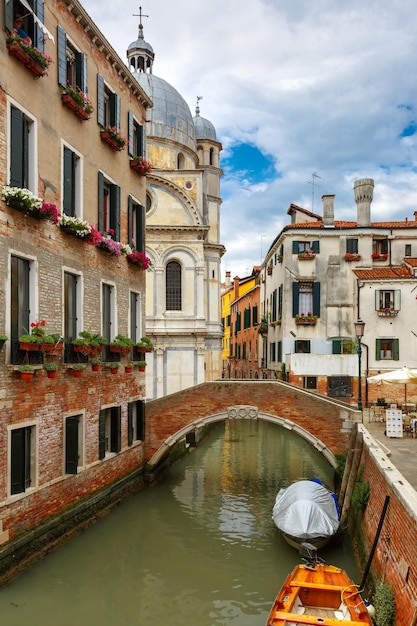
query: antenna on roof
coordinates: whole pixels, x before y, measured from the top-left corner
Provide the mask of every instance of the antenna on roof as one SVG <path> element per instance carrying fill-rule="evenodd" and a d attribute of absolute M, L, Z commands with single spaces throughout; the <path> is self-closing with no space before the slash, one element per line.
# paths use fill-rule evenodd
<path fill-rule="evenodd" d="M 312 185 L 312 210 L 314 213 L 314 200 L 315 186 L 319 186 L 315 181 L 316 178 L 321 178 L 315 171 L 312 175 L 312 181 L 306 181 L 307 183 Z"/>

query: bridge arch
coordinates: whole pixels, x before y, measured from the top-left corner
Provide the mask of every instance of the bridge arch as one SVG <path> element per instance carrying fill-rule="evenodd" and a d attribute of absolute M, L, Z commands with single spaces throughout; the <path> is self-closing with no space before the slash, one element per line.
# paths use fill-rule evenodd
<path fill-rule="evenodd" d="M 185 442 L 190 433 L 196 433 L 196 440 L 200 439 L 199 434 L 208 426 L 217 422 L 239 419 L 261 420 L 269 422 L 293 432 L 303 438 L 321 454 L 323 455 L 332 467 L 336 468 L 336 460 L 335 456 L 325 443 L 307 430 L 292 420 L 260 411 L 257 406 L 249 405 L 236 405 L 227 407 L 227 410 L 204 417 L 199 417 L 165 439 L 146 464 L 151 471 L 154 468 L 165 459 L 172 449 L 183 441 Z"/>

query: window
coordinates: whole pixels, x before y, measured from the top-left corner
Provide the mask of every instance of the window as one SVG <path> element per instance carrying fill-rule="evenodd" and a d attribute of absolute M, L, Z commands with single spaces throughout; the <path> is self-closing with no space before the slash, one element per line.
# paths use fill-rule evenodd
<path fill-rule="evenodd" d="M 328 384 L 328 395 L 332 397 L 350 397 L 352 394 L 352 382 L 350 376 L 331 376 L 327 378 Z"/>
<path fill-rule="evenodd" d="M 375 293 L 375 309 L 378 311 L 396 311 L 400 310 L 401 298 L 401 290 L 377 290 Z"/>
<path fill-rule="evenodd" d="M 71 341 L 77 337 L 81 328 L 80 324 L 81 314 L 81 290 L 82 282 L 79 276 L 70 272 L 65 271 L 64 275 L 63 290 L 64 288 L 63 301 L 64 336 L 66 341 L 65 346 L 65 351 L 64 362 L 72 362 L 80 360 L 82 357 L 80 353 L 74 353 L 72 350 Z"/>
<path fill-rule="evenodd" d="M 292 250 L 293 254 L 298 254 L 303 252 L 307 252 L 311 251 L 313 253 L 319 253 L 320 249 L 320 243 L 318 240 L 312 241 L 301 241 L 292 241 Z"/>
<path fill-rule="evenodd" d="M 405 256 L 407 257 L 411 257 L 412 255 L 411 244 L 405 244 Z"/>
<path fill-rule="evenodd" d="M 317 377 L 315 376 L 303 376 L 303 387 L 304 389 L 315 390 L 317 389 Z"/>
<path fill-rule="evenodd" d="M 12 495 L 25 492 L 29 488 L 35 486 L 35 469 L 36 463 L 35 440 L 35 426 L 29 426 L 22 428 L 17 428 L 10 430 L 10 494 Z"/>
<path fill-rule="evenodd" d="M 388 254 L 388 240 L 387 238 L 385 239 L 373 239 L 372 250 L 372 254 L 384 254 L 382 255 Z"/>
<path fill-rule="evenodd" d="M 305 282 L 293 282 L 293 317 L 300 314 L 305 314 L 312 313 L 313 315 L 320 316 L 320 283 L 316 282 L 307 281 Z"/>
<path fill-rule="evenodd" d="M 23 188 L 27 188 L 37 194 L 35 169 L 36 165 L 35 152 L 35 123 L 27 114 L 14 106 L 10 106 L 10 135 L 9 158 L 10 167 L 9 180 L 9 185 Z"/>
<path fill-rule="evenodd" d="M 21 364 L 27 355 L 31 364 L 42 363 L 43 356 L 43 352 L 31 352 L 27 353 L 19 349 L 19 336 L 30 332 L 30 311 L 35 309 L 33 281 L 34 281 L 33 268 L 33 264 L 30 260 L 11 255 L 10 264 L 10 314 L 11 336 L 11 362 L 15 364 Z"/>
<path fill-rule="evenodd" d="M 35 2 L 31 0 L 29 2 L 34 14 L 39 19 L 35 21 L 31 13 L 29 13 L 26 6 L 16 0 L 13 2 L 8 0 L 5 4 L 5 27 L 11 34 L 13 31 L 13 26 L 16 14 L 23 16 L 23 29 L 32 40 L 32 45 L 38 48 L 39 50 L 44 51 L 44 40 L 45 36 L 42 30 L 42 25 L 44 22 L 44 4 L 42 0 L 38 0 Z"/>
<path fill-rule="evenodd" d="M 73 416 L 69 416 L 65 418 L 65 474 L 77 474 L 78 468 L 83 465 L 83 456 L 82 443 L 83 439 L 82 434 L 82 415 L 77 415 Z"/>
<path fill-rule="evenodd" d="M 310 353 L 311 351 L 310 340 L 295 340 L 295 353 Z"/>
<path fill-rule="evenodd" d="M 81 199 L 81 176 L 80 157 L 68 147 L 64 146 L 63 153 L 63 191 L 62 195 L 63 199 L 63 213 L 68 216 L 75 216 L 77 212 L 77 207 L 80 207 Z"/>
<path fill-rule="evenodd" d="M 251 322 L 251 311 L 250 307 L 244 309 L 244 329 L 246 329 L 250 328 Z"/>
<path fill-rule="evenodd" d="M 270 345 L 270 360 L 271 362 L 275 362 L 276 360 L 276 344 L 275 342 L 271 342 Z"/>
<path fill-rule="evenodd" d="M 399 339 L 376 339 L 376 351 L 375 356 L 376 360 L 399 360 Z"/>
<path fill-rule="evenodd" d="M 130 294 L 130 337 L 135 343 L 141 340 L 142 334 L 141 305 L 141 301 L 140 296 L 138 293 L 132 291 Z M 142 359 L 139 352 L 135 350 L 133 350 L 131 357 L 133 361 Z"/>
<path fill-rule="evenodd" d="M 143 252 L 145 251 L 145 210 L 143 206 L 135 201 L 129 196 L 128 205 L 128 243 L 137 250 Z"/>
<path fill-rule="evenodd" d="M 87 95 L 88 91 L 87 84 L 87 58 L 85 54 L 77 50 L 67 39 L 66 33 L 59 24 L 57 27 L 57 47 L 58 69 L 58 84 L 63 87 L 70 86 L 78 89 Z"/>
<path fill-rule="evenodd" d="M 347 339 L 332 339 L 332 354 L 356 354 L 358 349 L 358 345 L 357 340 Z"/>
<path fill-rule="evenodd" d="M 252 309 L 252 325 L 255 326 L 258 324 L 258 306 L 256 305 L 254 305 Z M 230 316 L 228 316 L 228 325 L 230 325 Z"/>
<path fill-rule="evenodd" d="M 185 169 L 186 163 L 185 158 L 183 153 L 178 153 L 177 158 L 177 169 L 180 170 Z"/>
<path fill-rule="evenodd" d="M 278 293 L 276 289 L 272 292 L 271 303 L 271 322 L 274 322 L 278 320 L 277 313 L 278 299 L 277 301 Z"/>
<path fill-rule="evenodd" d="M 145 437 L 145 425 L 144 421 L 145 415 L 145 402 L 140 400 L 128 403 L 128 445 L 130 446 L 135 441 L 143 441 Z"/>
<path fill-rule="evenodd" d="M 102 287 L 102 334 L 106 339 L 108 344 L 113 340 L 116 334 L 115 329 L 115 309 L 114 286 L 103 282 Z M 117 361 L 120 355 L 109 351 L 109 346 L 107 346 L 106 360 Z"/>
<path fill-rule="evenodd" d="M 356 238 L 347 238 L 346 241 L 346 253 L 351 254 L 358 254 L 358 239 Z"/>
<path fill-rule="evenodd" d="M 120 187 L 108 181 L 100 171 L 98 177 L 98 229 L 103 233 L 113 229 L 114 233 L 112 237 L 115 241 L 120 241 Z"/>
<path fill-rule="evenodd" d="M 97 76 L 97 116 L 98 124 L 102 127 L 115 127 L 117 131 L 120 131 L 120 121 L 121 115 L 120 96 L 112 91 L 105 85 L 103 76 L 99 74 Z"/>
<path fill-rule="evenodd" d="M 120 407 L 111 407 L 100 411 L 99 416 L 99 459 L 103 459 L 107 454 L 119 452 L 121 449 L 121 411 Z"/>
<path fill-rule="evenodd" d="M 169 261 L 166 267 L 166 310 L 182 310 L 182 294 L 181 265 L 176 261 Z"/>
<path fill-rule="evenodd" d="M 128 138 L 129 142 L 128 147 L 128 152 L 131 157 L 140 156 L 145 156 L 144 140 L 145 138 L 144 127 L 136 121 L 132 112 L 128 110 Z"/>

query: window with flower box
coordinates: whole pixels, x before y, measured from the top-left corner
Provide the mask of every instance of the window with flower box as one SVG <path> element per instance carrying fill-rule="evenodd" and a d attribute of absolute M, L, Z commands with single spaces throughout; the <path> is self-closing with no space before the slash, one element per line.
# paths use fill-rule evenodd
<path fill-rule="evenodd" d="M 320 253 L 320 240 L 308 241 L 295 241 L 295 239 L 292 243 L 292 254 L 307 254 L 311 253 L 313 255 Z"/>
<path fill-rule="evenodd" d="M 13 33 L 13 29 L 16 15 L 22 16 L 23 23 L 22 27 L 26 34 L 31 38 L 32 45 L 44 52 L 44 45 L 45 35 L 41 27 L 44 22 L 44 2 L 41 0 L 27 0 L 32 12 L 28 11 L 27 7 L 17 0 L 7 0 L 5 3 L 5 27 L 8 32 Z M 34 16 L 38 18 L 35 22 Z"/>
<path fill-rule="evenodd" d="M 98 123 L 102 128 L 109 127 L 115 128 L 118 131 L 120 131 L 121 114 L 121 101 L 120 96 L 111 90 L 105 83 L 103 75 L 97 74 L 97 117 Z"/>
<path fill-rule="evenodd" d="M 128 147 L 128 153 L 132 158 L 136 157 L 145 156 L 145 136 L 144 127 L 138 122 L 134 116 L 133 112 L 129 110 L 128 113 L 128 138 L 129 142 Z"/>
<path fill-rule="evenodd" d="M 66 216 L 76 217 L 78 208 L 78 214 L 80 213 L 80 209 L 82 197 L 81 192 L 81 156 L 67 146 L 64 145 L 63 150 L 63 191 L 62 195 L 63 199 L 63 204 L 62 211 Z"/>
<path fill-rule="evenodd" d="M 35 120 L 22 110 L 11 104 L 10 109 L 10 130 L 9 161 L 10 165 L 9 182 L 10 186 L 15 187 L 27 188 L 34 192 L 37 191 L 35 182 L 37 177 L 35 151 L 35 141 L 36 127 Z"/>
<path fill-rule="evenodd" d="M 74 94 L 75 98 L 74 103 L 78 102 L 82 103 L 82 99 L 86 101 L 88 96 L 87 71 L 87 56 L 76 48 L 68 39 L 66 33 L 62 27 L 58 24 L 57 29 L 57 54 L 58 76 L 58 83 L 64 95 L 68 87 L 68 95 Z"/>
<path fill-rule="evenodd" d="M 347 238 L 346 241 L 346 253 L 349 254 L 358 254 L 358 239 L 356 238 Z"/>
<path fill-rule="evenodd" d="M 10 458 L 9 493 L 12 495 L 23 493 L 30 488 L 36 487 L 36 424 L 19 427 L 11 427 L 9 431 L 9 436 L 10 442 L 9 446 L 10 452 Z"/>
<path fill-rule="evenodd" d="M 101 304 L 102 316 L 102 330 L 101 334 L 106 338 L 108 344 L 115 338 L 116 332 L 115 303 L 115 289 L 114 285 L 106 283 L 102 283 L 102 300 Z M 120 360 L 120 354 L 110 352 L 108 345 L 107 344 L 105 351 L 105 361 L 115 361 Z"/>
<path fill-rule="evenodd" d="M 293 284 L 293 307 L 292 316 L 295 317 L 299 315 L 313 316 L 320 317 L 320 283 L 311 281 L 302 281 L 298 282 L 296 280 Z"/>
<path fill-rule="evenodd" d="M 145 250 L 145 208 L 140 203 L 136 201 L 129 195 L 128 202 L 128 242 L 131 247 L 139 251 L 144 252 Z"/>
<path fill-rule="evenodd" d="M 400 310 L 401 306 L 401 290 L 387 290 L 375 290 L 375 308 L 379 316 L 392 316 L 397 315 Z"/>
<path fill-rule="evenodd" d="M 376 258 L 376 259 L 380 258 L 387 257 L 389 250 L 389 243 L 388 238 L 374 238 L 372 244 L 372 258 Z"/>

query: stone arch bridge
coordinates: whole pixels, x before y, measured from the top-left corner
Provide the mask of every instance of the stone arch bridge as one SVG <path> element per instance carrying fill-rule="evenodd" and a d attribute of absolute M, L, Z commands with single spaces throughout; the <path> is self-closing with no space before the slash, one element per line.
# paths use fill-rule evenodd
<path fill-rule="evenodd" d="M 173 448 L 194 434 L 198 440 L 200 432 L 211 423 L 228 419 L 263 419 L 292 430 L 309 441 L 334 467 L 335 459 L 334 455 L 345 451 L 349 442 L 350 432 L 354 423 L 361 420 L 361 412 L 347 404 L 280 381 L 258 380 L 244 381 L 222 380 L 214 382 L 206 383 L 146 403 L 145 461 L 150 469 L 158 465 L 169 453 Z"/>

